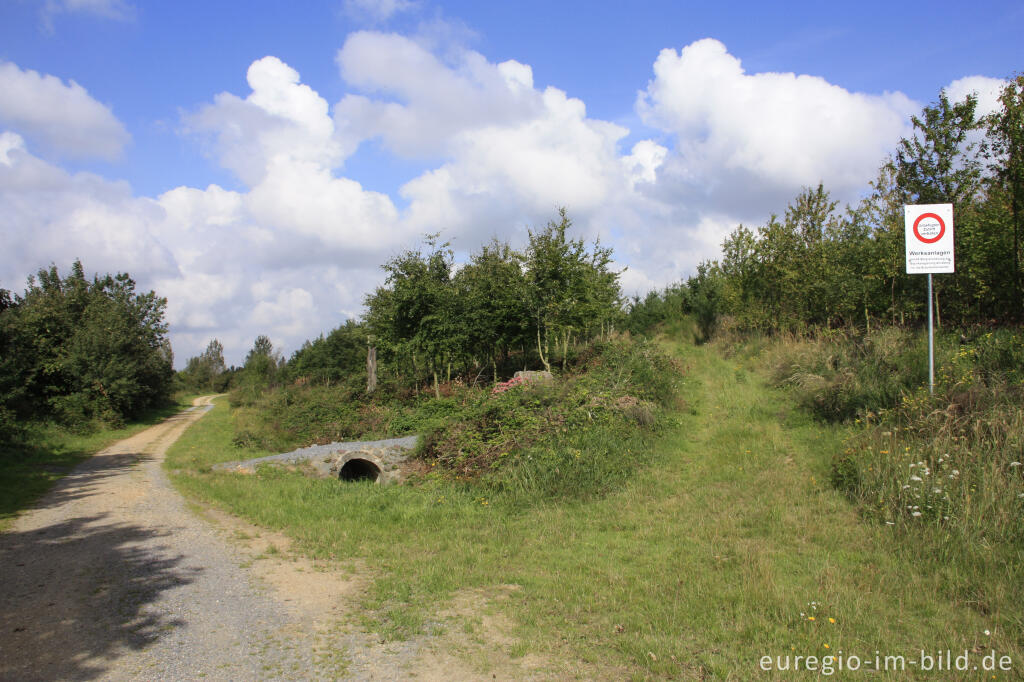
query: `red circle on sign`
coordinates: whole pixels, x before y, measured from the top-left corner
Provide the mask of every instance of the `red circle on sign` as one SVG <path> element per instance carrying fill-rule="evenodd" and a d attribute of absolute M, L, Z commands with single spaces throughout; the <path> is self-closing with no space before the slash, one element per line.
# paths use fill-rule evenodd
<path fill-rule="evenodd" d="M 945 224 L 941 217 L 935 213 L 922 213 L 915 221 L 913 225 L 913 230 L 916 237 L 921 242 L 929 244 L 939 241 L 943 236 L 945 232 Z M 927 238 L 921 235 L 919 228 L 920 223 L 926 218 L 933 218 L 938 222 L 940 229 L 938 234 L 932 238 Z"/>

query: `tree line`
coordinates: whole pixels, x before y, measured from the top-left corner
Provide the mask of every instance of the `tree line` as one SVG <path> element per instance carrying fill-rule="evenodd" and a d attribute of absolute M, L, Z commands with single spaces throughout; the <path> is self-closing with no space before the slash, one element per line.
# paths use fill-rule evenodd
<path fill-rule="evenodd" d="M 284 363 L 265 339 L 265 344 L 258 340 L 242 368 L 233 372 L 225 369 L 220 345 L 215 339 L 203 355 L 190 359 L 182 378 L 196 388 L 222 386 L 229 375 L 234 386 L 253 389 L 286 381 L 328 382 L 352 379 L 366 380 L 368 354 L 374 354 L 381 377 L 402 388 L 429 382 L 437 393 L 441 382 L 455 378 L 496 381 L 513 367 L 550 369 L 564 363 L 576 347 L 596 336 L 607 335 L 624 318 L 623 299 L 618 281 L 620 273 L 612 269 L 612 249 L 570 237 L 572 222 L 563 208 L 557 220 L 528 233 L 527 245 L 521 251 L 496 238 L 471 255 L 466 263 L 457 266 L 451 244 L 441 242 L 437 235 L 428 235 L 422 247 L 405 251 L 382 264 L 386 281 L 365 297 L 365 313 L 359 320 L 349 320 L 328 334 L 307 342 Z"/>
<path fill-rule="evenodd" d="M 975 95 L 953 104 L 945 92 L 912 119 L 914 134 L 901 140 L 894 154 L 881 167 L 867 197 L 842 211 L 823 185 L 804 189 L 782 213 L 753 229 L 740 225 L 723 241 L 721 258 L 701 264 L 695 277 L 632 303 L 629 323 L 635 328 L 677 309 L 693 313 L 707 335 L 723 317 L 739 328 L 768 332 L 851 326 L 867 329 L 882 323 L 916 324 L 926 312 L 926 277 L 905 274 L 904 205 L 950 203 L 954 206 L 956 273 L 935 277 L 934 304 L 938 322 L 960 326 L 1020 323 L 1024 318 L 1024 270 L 1022 266 L 1022 225 L 1024 209 L 1024 75 L 1010 80 L 999 97 L 999 111 L 978 117 Z"/>
<path fill-rule="evenodd" d="M 24 421 L 56 418 L 67 425 L 82 426 L 96 420 L 115 423 L 134 417 L 168 399 L 173 383 L 173 358 L 163 315 L 167 301 L 151 291 L 139 294 L 129 274 L 105 275 L 87 279 L 80 261 L 73 263 L 70 274 L 62 278 L 55 265 L 30 278 L 25 292 L 19 295 L 0 288 L 0 429 L 6 437 L 16 433 Z"/>

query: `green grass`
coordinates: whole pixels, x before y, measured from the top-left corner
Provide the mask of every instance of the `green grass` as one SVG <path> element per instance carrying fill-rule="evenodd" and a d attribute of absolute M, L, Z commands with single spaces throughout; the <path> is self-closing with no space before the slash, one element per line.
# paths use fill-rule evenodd
<path fill-rule="evenodd" d="M 18 514 L 29 507 L 52 487 L 55 482 L 68 473 L 78 464 L 116 441 L 126 438 L 165 419 L 191 404 L 193 396 L 186 396 L 165 407 L 151 411 L 139 419 L 119 428 L 102 427 L 85 434 L 71 432 L 55 424 L 30 424 L 27 428 L 27 436 L 24 443 L 4 446 L 0 451 L 0 532 L 8 528 Z"/>
<path fill-rule="evenodd" d="M 598 498 L 523 505 L 460 481 L 428 480 L 417 486 L 346 485 L 265 468 L 256 476 L 205 473 L 213 462 L 233 459 L 231 415 L 223 404 L 189 430 L 169 453 L 168 466 L 181 472 L 172 478 L 184 492 L 293 537 L 302 552 L 367 566 L 373 581 L 365 599 L 366 625 L 392 639 L 429 631 L 432 616 L 459 591 L 519 586 L 491 603 L 515 625 L 507 655 L 537 654 L 549 662 L 551 672 L 565 676 L 749 680 L 756 676 L 760 656 L 854 654 L 866 660 L 877 652 L 916 659 L 921 649 L 1011 654 L 1017 669 L 1024 665 L 1021 623 L 987 616 L 946 594 L 943 583 L 951 578 L 916 558 L 913 538 L 860 518 L 855 507 L 829 484 L 830 457 L 842 450 L 851 426 L 824 426 L 793 406 L 785 392 L 769 387 L 760 355 L 739 353 L 727 359 L 714 347 L 679 343 L 671 348 L 687 366 L 683 389 L 686 405 L 644 459 L 648 464 L 616 491 Z M 911 667 L 886 679 L 915 678 Z M 778 679 L 802 678 L 789 672 Z"/>

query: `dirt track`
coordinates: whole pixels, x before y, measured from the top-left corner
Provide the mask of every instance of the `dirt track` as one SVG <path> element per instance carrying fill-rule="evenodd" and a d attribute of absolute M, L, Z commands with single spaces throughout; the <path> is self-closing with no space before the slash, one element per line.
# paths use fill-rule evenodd
<path fill-rule="evenodd" d="M 170 486 L 160 466 L 166 450 L 190 424 L 203 415 L 211 397 L 196 399 L 196 407 L 104 450 L 69 474 L 34 508 L 17 519 L 10 531 L 0 535 L 0 680 L 105 679 L 393 679 L 412 676 L 422 679 L 463 679 L 477 676 L 422 641 L 383 645 L 369 635 L 345 627 L 354 594 L 364 586 L 360 578 L 322 569 L 296 556 L 267 556 L 266 549 L 287 550 L 287 540 L 212 511 L 197 517 Z"/>

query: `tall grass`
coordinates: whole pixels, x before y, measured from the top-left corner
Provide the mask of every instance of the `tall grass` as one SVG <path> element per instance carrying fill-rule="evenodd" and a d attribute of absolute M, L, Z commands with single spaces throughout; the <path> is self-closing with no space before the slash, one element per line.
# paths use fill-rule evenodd
<path fill-rule="evenodd" d="M 951 597 L 986 614 L 999 613 L 1021 625 L 1017 606 L 1024 600 L 1024 435 L 1024 334 L 1017 330 L 982 331 L 970 339 L 953 333 L 939 336 L 935 394 L 927 392 L 926 341 L 923 335 L 891 328 L 864 338 L 848 337 L 795 341 L 779 345 L 775 351 L 775 380 L 791 387 L 801 402 L 822 417 L 853 422 L 855 432 L 832 461 L 831 483 L 857 502 L 866 519 L 894 527 L 907 538 L 908 553 L 949 578 L 944 584 Z"/>

